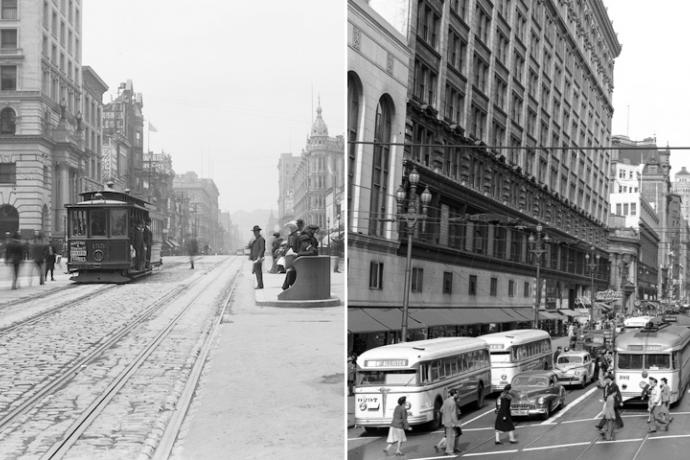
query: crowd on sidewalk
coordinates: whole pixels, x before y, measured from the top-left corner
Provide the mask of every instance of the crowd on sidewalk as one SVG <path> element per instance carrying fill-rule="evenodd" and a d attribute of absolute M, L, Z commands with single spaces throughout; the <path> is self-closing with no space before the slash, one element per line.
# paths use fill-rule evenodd
<path fill-rule="evenodd" d="M 45 238 L 41 232 L 36 231 L 31 241 L 22 239 L 20 234 L 16 232 L 13 234 L 8 233 L 5 235 L 4 250 L 4 260 L 6 265 L 10 266 L 12 282 L 11 289 L 17 289 L 20 287 L 19 282 L 19 277 L 21 266 L 28 263 L 30 268 L 29 283 L 31 284 L 33 277 L 37 276 L 40 284 L 43 285 L 50 274 L 50 280 L 55 281 L 54 275 L 55 265 L 60 262 L 56 247 L 51 238 Z"/>

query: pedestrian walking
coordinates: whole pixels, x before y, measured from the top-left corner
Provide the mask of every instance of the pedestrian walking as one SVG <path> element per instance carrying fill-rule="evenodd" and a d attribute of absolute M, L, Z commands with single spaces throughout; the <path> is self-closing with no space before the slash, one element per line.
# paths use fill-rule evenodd
<path fill-rule="evenodd" d="M 51 281 L 55 281 L 54 276 L 54 271 L 56 259 L 56 249 L 54 244 L 50 238 L 47 247 L 47 253 L 46 260 L 45 273 L 44 278 L 47 280 L 49 272 Z"/>
<path fill-rule="evenodd" d="M 615 383 L 613 374 L 608 373 L 603 376 L 602 397 L 602 402 L 606 401 L 609 395 L 613 395 L 613 405 L 614 417 L 616 428 L 621 429 L 624 425 L 620 413 L 620 409 L 623 405 L 622 396 L 618 385 Z M 602 412 L 602 418 L 595 426 L 601 433 L 603 436 L 605 433 L 606 419 L 604 418 Z"/>
<path fill-rule="evenodd" d="M 615 404 L 614 397 L 614 393 L 609 393 L 604 400 L 604 404 L 602 410 L 602 415 L 605 422 L 604 430 L 602 434 L 607 441 L 614 440 Z"/>
<path fill-rule="evenodd" d="M 455 451 L 457 442 L 456 435 L 456 428 L 459 428 L 458 412 L 456 398 L 457 392 L 455 389 L 451 389 L 447 398 L 445 399 L 441 408 L 441 421 L 444 428 L 444 437 L 434 446 L 436 451 L 439 451 L 445 448 L 446 454 L 452 455 Z"/>
<path fill-rule="evenodd" d="M 38 272 L 40 285 L 44 285 L 44 266 L 47 253 L 47 248 L 43 240 L 43 236 L 40 232 L 36 232 L 32 243 L 30 247 L 31 257 L 34 263 L 34 267 Z"/>
<path fill-rule="evenodd" d="M 20 268 L 24 255 L 24 250 L 19 232 L 15 232 L 11 238 L 9 239 L 5 248 L 5 263 L 12 265 L 12 289 L 16 289 L 19 287 L 18 282 L 18 277 Z"/>
<path fill-rule="evenodd" d="M 659 418 L 662 422 L 664 431 L 668 431 L 668 425 L 674 420 L 670 415 L 669 409 L 670 403 L 670 388 L 666 378 L 662 377 L 659 384 L 660 390 L 660 404 L 658 412 Z"/>
<path fill-rule="evenodd" d="M 383 450 L 388 455 L 390 449 L 393 444 L 397 443 L 396 455 L 402 455 L 401 447 L 402 443 L 407 442 L 407 439 L 405 434 L 405 430 L 410 430 L 410 427 L 407 421 L 406 396 L 403 396 L 398 399 L 398 405 L 395 407 L 392 421 L 390 425 L 387 440 L 387 447 Z"/>
<path fill-rule="evenodd" d="M 554 363 L 558 362 L 557 361 L 558 357 L 562 352 L 562 347 L 560 346 L 559 345 L 554 353 L 553 360 Z"/>
<path fill-rule="evenodd" d="M 189 258 L 190 265 L 190 269 L 195 269 L 194 261 L 195 257 L 198 253 L 198 243 L 195 237 L 188 237 L 186 247 L 187 245 L 187 251 Z"/>
<path fill-rule="evenodd" d="M 263 289 L 262 269 L 265 253 L 265 241 L 260 233 L 262 229 L 257 225 L 253 226 L 252 231 L 254 234 L 254 239 L 251 244 L 250 253 L 250 258 L 253 262 L 252 268 L 252 272 L 256 277 L 257 285 L 255 289 Z"/>
<path fill-rule="evenodd" d="M 495 438 L 495 444 L 498 445 L 502 444 L 501 437 L 501 433 L 508 432 L 510 443 L 517 443 L 515 436 L 515 427 L 513 423 L 510 408 L 512 397 L 510 394 L 511 385 L 507 383 L 496 402 Z"/>
<path fill-rule="evenodd" d="M 657 383 L 657 378 L 649 376 L 649 390 L 648 411 L 649 413 L 647 422 L 648 426 L 648 432 L 653 433 L 657 431 L 659 422 L 658 418 L 661 401 L 661 393 Z"/>

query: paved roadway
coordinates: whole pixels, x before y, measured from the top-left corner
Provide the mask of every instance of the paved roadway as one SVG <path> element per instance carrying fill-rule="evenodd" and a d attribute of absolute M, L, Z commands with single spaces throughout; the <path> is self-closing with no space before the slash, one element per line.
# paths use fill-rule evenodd
<path fill-rule="evenodd" d="M 408 433 L 408 443 L 403 448 L 405 455 L 396 457 L 410 460 L 463 458 L 482 459 L 576 460 L 596 459 L 619 460 L 690 459 L 690 396 L 684 397 L 682 401 L 670 408 L 674 421 L 670 424 L 668 432 L 647 433 L 645 408 L 640 406 L 626 406 L 622 414 L 625 426 L 616 432 L 614 441 L 605 442 L 594 427 L 601 410 L 601 391 L 592 383 L 585 390 L 566 387 L 568 391 L 566 407 L 555 412 L 549 420 L 543 421 L 536 418 L 516 418 L 518 444 L 509 444 L 504 434 L 504 445 L 494 445 L 494 411 L 495 397 L 489 398 L 483 409 L 465 412 L 462 418 L 463 434 L 458 445 L 462 453 L 450 456 L 435 451 L 434 446 L 442 437 L 442 431 L 414 430 Z M 349 428 L 348 433 L 348 460 L 370 460 L 387 458 L 384 452 L 386 433 L 385 429 L 375 435 L 366 434 L 362 428 Z M 679 314 L 679 324 L 690 325 L 690 318 Z"/>

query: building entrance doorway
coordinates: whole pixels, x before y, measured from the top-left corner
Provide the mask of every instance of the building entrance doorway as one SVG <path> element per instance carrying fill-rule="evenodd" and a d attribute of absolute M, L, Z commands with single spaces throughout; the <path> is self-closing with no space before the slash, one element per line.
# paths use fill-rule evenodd
<path fill-rule="evenodd" d="M 12 233 L 17 232 L 19 228 L 19 215 L 17 209 L 11 205 L 6 204 L 4 205 L 0 205 L 0 237 L 4 237 L 7 232 Z"/>

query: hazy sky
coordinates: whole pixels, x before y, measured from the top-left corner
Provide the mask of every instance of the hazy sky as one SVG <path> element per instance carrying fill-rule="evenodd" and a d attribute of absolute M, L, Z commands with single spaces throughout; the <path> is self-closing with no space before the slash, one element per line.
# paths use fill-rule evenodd
<path fill-rule="evenodd" d="M 150 136 L 150 149 L 172 154 L 174 170 L 179 174 L 194 169 L 200 176 L 213 178 L 220 191 L 219 206 L 228 211 L 277 208 L 277 160 L 281 152 L 301 153 L 312 123 L 312 87 L 314 108 L 319 93 L 324 117 L 331 136 L 343 134 L 345 73 L 345 0 L 275 0 L 255 1 L 199 0 L 188 2 L 177 0 L 84 0 L 83 5 L 83 64 L 91 66 L 110 87 L 109 93 L 115 94 L 118 84 L 128 79 L 133 80 L 134 90 L 143 94 L 144 115 L 158 130 Z"/>
<path fill-rule="evenodd" d="M 634 141 L 656 136 L 658 146 L 690 146 L 690 61 L 687 57 L 687 48 L 690 43 L 690 29 L 687 18 L 690 14 L 690 3 L 676 0 L 603 0 L 623 49 L 614 66 L 614 83 L 613 102 L 615 111 L 612 124 L 612 133 L 627 135 Z M 673 151 L 671 158 L 673 175 L 682 166 L 690 166 L 690 151 Z"/>

